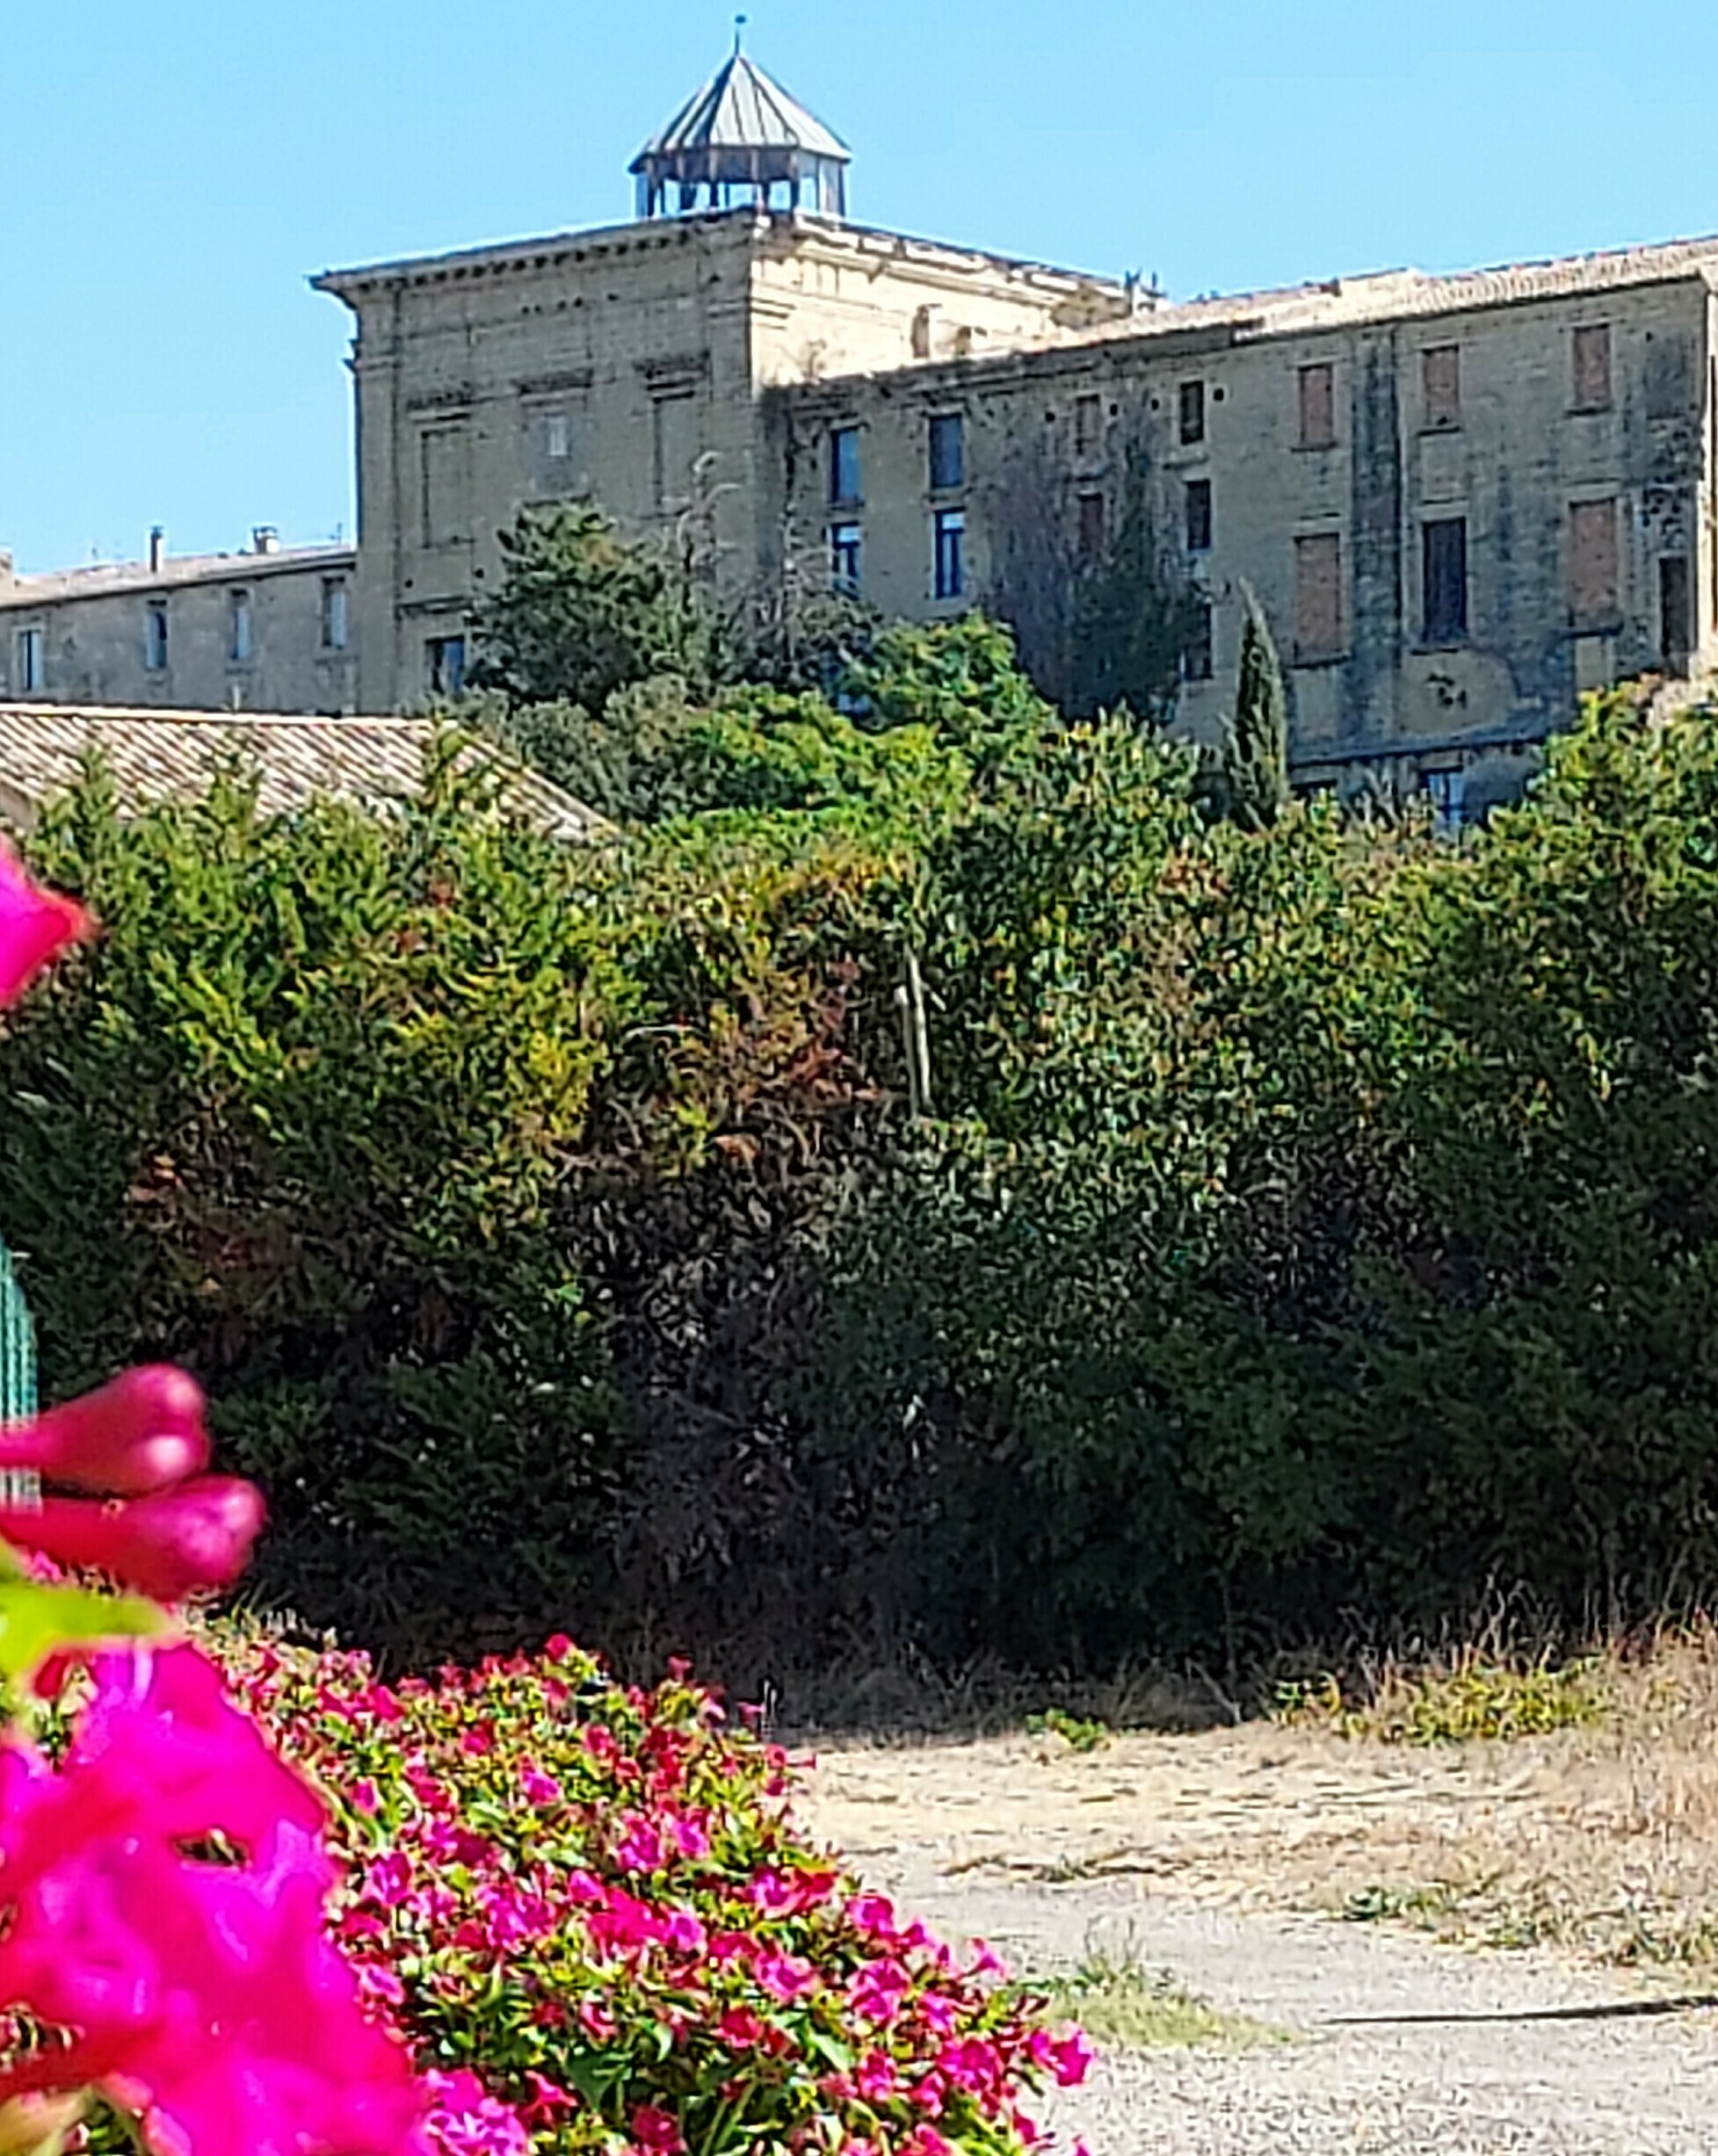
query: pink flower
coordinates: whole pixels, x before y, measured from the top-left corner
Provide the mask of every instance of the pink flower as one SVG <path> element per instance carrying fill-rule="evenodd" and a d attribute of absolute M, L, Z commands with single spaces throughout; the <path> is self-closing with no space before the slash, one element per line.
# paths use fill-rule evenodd
<path fill-rule="evenodd" d="M 428 2078 L 435 2099 L 428 2123 L 431 2140 L 449 2156 L 529 2156 L 531 2137 L 518 2116 L 487 2093 L 475 2073 L 464 2069 L 450 2073 L 431 2073 Z"/>
<path fill-rule="evenodd" d="M 0 841 L 0 1006 L 13 1002 L 37 973 L 51 963 L 68 945 L 91 933 L 93 924 L 90 915 L 76 901 L 46 891 L 31 880 L 11 846 Z"/>
<path fill-rule="evenodd" d="M 534 1805 L 546 1805 L 559 1802 L 563 1795 L 562 1786 L 558 1780 L 528 1766 L 521 1777 L 521 1789 L 527 1801 Z"/>
<path fill-rule="evenodd" d="M 782 2004 L 793 2004 L 816 1987 L 818 1977 L 812 1963 L 773 1949 L 757 1955 L 752 1973 L 760 1988 Z"/>
<path fill-rule="evenodd" d="M 893 2102 L 902 2091 L 900 2077 L 893 2063 L 881 2051 L 873 2051 L 862 2058 L 854 2076 L 854 2084 L 859 2097 L 873 2106 Z"/>
<path fill-rule="evenodd" d="M 908 2156 L 956 2156 L 953 2145 L 931 2125 L 921 2123 L 906 2145 Z"/>
<path fill-rule="evenodd" d="M 91 1492 L 131 1498 L 163 1491 L 203 1472 L 211 1456 L 201 1390 L 188 1374 L 170 1366 L 132 1369 L 97 1392 L 44 1413 L 30 1423 L 0 1433 L 0 1464 L 33 1466 L 49 1481 Z"/>
<path fill-rule="evenodd" d="M 617 2023 L 607 2008 L 597 2000 L 587 1999 L 579 2003 L 577 2013 L 580 2023 L 592 2041 L 600 2044 L 613 2044 L 618 2034 Z"/>
<path fill-rule="evenodd" d="M 33 1507 L 0 1504 L 0 1537 L 23 1550 L 37 1552 L 73 1568 L 96 1570 L 162 1602 L 177 1602 L 195 1592 L 229 1586 L 245 1568 L 265 1514 L 263 1501 L 254 1484 L 232 1479 L 207 1478 L 128 1502 L 106 1506 L 91 1500 L 47 1499 Z"/>
<path fill-rule="evenodd" d="M 1061 2087 L 1080 2087 L 1087 2078 L 1096 2053 L 1084 2029 L 1075 2026 L 1060 2036 L 1043 2029 L 1033 2031 L 1029 2046 L 1030 2055 L 1039 2066 L 1053 2073 Z"/>
<path fill-rule="evenodd" d="M 742 2007 L 731 2007 L 724 2010 L 718 2023 L 718 2029 L 722 2041 L 736 2049 L 751 2049 L 760 2043 L 766 2026 L 751 2008 Z"/>
<path fill-rule="evenodd" d="M 677 2122 L 671 2115 L 657 2108 L 646 2106 L 634 2112 L 632 2122 L 632 2134 L 636 2148 L 653 2156 L 683 2156 L 686 2145 Z"/>
<path fill-rule="evenodd" d="M 662 1837 L 652 1822 L 637 1814 L 623 1814 L 619 1823 L 621 1832 L 614 1850 L 614 1861 L 621 1870 L 634 1874 L 653 1874 L 663 1867 L 665 1855 Z"/>

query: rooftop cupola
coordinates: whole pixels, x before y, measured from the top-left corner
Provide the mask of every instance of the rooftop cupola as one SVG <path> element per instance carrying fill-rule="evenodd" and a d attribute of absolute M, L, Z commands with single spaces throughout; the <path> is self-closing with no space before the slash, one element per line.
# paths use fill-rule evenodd
<path fill-rule="evenodd" d="M 734 52 L 725 65 L 644 148 L 630 168 L 638 184 L 638 214 L 649 219 L 744 206 L 798 208 L 836 218 L 845 214 L 849 150 L 834 134 L 750 59 L 737 34 Z"/>

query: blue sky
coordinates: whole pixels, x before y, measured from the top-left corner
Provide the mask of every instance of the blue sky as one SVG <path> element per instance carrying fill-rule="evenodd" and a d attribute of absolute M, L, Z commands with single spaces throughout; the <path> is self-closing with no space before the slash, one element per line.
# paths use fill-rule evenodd
<path fill-rule="evenodd" d="M 235 8 L 229 0 L 85 0 L 27 10 L 15 0 L 4 34 L 7 118 L 0 140 L 0 539 L 28 569 L 137 553 L 157 521 L 179 551 L 237 546 L 262 522 L 303 543 L 352 528 L 344 311 L 304 283 L 319 268 L 613 221 L 629 213 L 631 155 L 726 52 L 731 11 L 691 0 L 311 0 Z M 1441 269 L 1718 230 L 1711 84 L 1718 76 L 1718 10 L 1701 0 L 1635 0 L 1621 17 L 1598 0 L 871 0 L 848 10 L 752 0 L 751 50 L 853 145 L 856 213 L 866 221 L 1111 273 L 1137 269 L 1179 296 L 1402 264 Z"/>

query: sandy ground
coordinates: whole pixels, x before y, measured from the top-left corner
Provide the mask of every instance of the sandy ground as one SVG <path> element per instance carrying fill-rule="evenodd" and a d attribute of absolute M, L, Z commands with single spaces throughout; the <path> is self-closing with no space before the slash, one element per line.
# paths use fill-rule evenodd
<path fill-rule="evenodd" d="M 812 1776 L 807 1816 L 865 1874 L 953 1936 L 989 1938 L 1024 1974 L 1048 1977 L 1104 1949 L 1168 1972 L 1218 2008 L 1283 2030 L 1287 2040 L 1247 2049 L 1116 2057 L 1049 2117 L 1060 2134 L 1085 2136 L 1094 2156 L 1252 2156 L 1252 2152 L 1438 2152 L 1438 2156 L 1707 2156 L 1718 2146 L 1718 2013 L 1668 2002 L 1707 1987 L 1686 1970 L 1635 1974 L 1581 1965 L 1569 1953 L 1462 1951 L 1392 1926 L 1333 1921 L 1329 1912 L 1385 1880 L 1426 1882 L 1459 1867 L 1513 1863 L 1528 1873 L 1535 1849 L 1620 1815 L 1627 1766 L 1564 1740 L 1410 1753 L 1259 1726 L 1191 1736 L 1128 1735 L 1089 1757 L 1026 1737 L 903 1748 L 838 1747 L 823 1754 Z M 1620 1846 L 1613 1860 L 1624 1874 L 1636 1853 Z"/>

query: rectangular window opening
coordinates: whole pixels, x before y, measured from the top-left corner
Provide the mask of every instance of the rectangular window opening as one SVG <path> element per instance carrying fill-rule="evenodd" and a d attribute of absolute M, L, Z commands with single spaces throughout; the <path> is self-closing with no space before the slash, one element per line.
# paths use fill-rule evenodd
<path fill-rule="evenodd" d="M 1090 459 L 1098 454 L 1102 446 L 1104 432 L 1101 396 L 1095 394 L 1084 394 L 1076 399 L 1074 412 L 1076 455 L 1082 459 Z"/>
<path fill-rule="evenodd" d="M 1296 657 L 1304 660 L 1320 660 L 1339 655 L 1343 648 L 1342 551 L 1340 536 L 1335 533 L 1317 533 L 1295 539 Z"/>
<path fill-rule="evenodd" d="M 944 493 L 960 489 L 965 485 L 964 421 L 960 415 L 937 415 L 931 419 L 929 444 L 930 484 L 932 492 Z"/>
<path fill-rule="evenodd" d="M 1076 541 L 1079 559 L 1084 563 L 1092 563 L 1101 559 L 1107 548 L 1107 514 L 1105 496 L 1100 492 L 1087 492 L 1078 496 Z"/>
<path fill-rule="evenodd" d="M 1212 482 L 1206 478 L 1186 482 L 1185 496 L 1185 546 L 1189 553 L 1208 552 L 1213 546 L 1214 518 Z"/>
<path fill-rule="evenodd" d="M 32 626 L 18 630 L 15 640 L 15 677 L 18 692 L 21 694 L 40 694 L 45 687 L 45 632 L 40 626 Z"/>
<path fill-rule="evenodd" d="M 1202 379 L 1181 382 L 1178 394 L 1179 439 L 1185 446 L 1203 443 L 1206 437 L 1206 386 Z"/>
<path fill-rule="evenodd" d="M 861 434 L 858 426 L 845 426 L 831 430 L 829 438 L 829 494 L 831 505 L 843 506 L 857 504 L 862 500 Z"/>
<path fill-rule="evenodd" d="M 939 602 L 962 598 L 966 590 L 966 516 L 961 510 L 938 511 L 933 523 L 934 565 L 934 596 Z"/>
<path fill-rule="evenodd" d="M 830 560 L 832 583 L 837 591 L 857 597 L 862 588 L 863 533 L 858 524 L 840 524 L 832 527 L 830 533 Z"/>
<path fill-rule="evenodd" d="M 553 462 L 565 462 L 571 455 L 571 425 L 569 415 L 564 411 L 551 411 L 546 417 L 545 445 L 547 458 Z"/>
<path fill-rule="evenodd" d="M 464 689 L 467 659 L 467 641 L 463 633 L 429 639 L 427 648 L 428 686 L 431 694 L 451 698 L 459 696 Z"/>
<path fill-rule="evenodd" d="M 1606 625 L 1612 621 L 1618 611 L 1620 587 L 1616 499 L 1613 497 L 1572 504 L 1570 517 L 1569 583 L 1571 614 L 1577 624 Z"/>
<path fill-rule="evenodd" d="M 1323 449 L 1336 445 L 1334 365 L 1322 363 L 1303 366 L 1299 371 L 1299 446 L 1304 449 Z"/>
<path fill-rule="evenodd" d="M 1181 669 L 1183 679 L 1190 683 L 1208 681 L 1214 677 L 1214 609 L 1211 601 L 1201 599 L 1193 603 L 1188 637 L 1183 648 Z"/>
<path fill-rule="evenodd" d="M 1465 640 L 1468 632 L 1468 532 L 1466 518 L 1446 518 L 1425 523 L 1422 532 L 1422 608 L 1424 640 L 1430 644 L 1451 644 Z"/>
<path fill-rule="evenodd" d="M 1573 402 L 1576 411 L 1594 412 L 1608 409 L 1613 402 L 1612 357 L 1612 334 L 1609 323 L 1577 327 L 1572 336 Z"/>
<path fill-rule="evenodd" d="M 147 606 L 145 622 L 145 662 L 148 669 L 154 672 L 165 670 L 169 663 L 169 614 L 166 601 L 151 601 Z"/>
<path fill-rule="evenodd" d="M 1690 560 L 1685 556 L 1664 556 L 1659 562 L 1660 654 L 1664 669 L 1672 675 L 1687 674 L 1693 641 L 1693 580 Z"/>
<path fill-rule="evenodd" d="M 350 591 L 344 577 L 323 578 L 322 588 L 321 619 L 323 648 L 327 651 L 344 651 L 348 647 L 350 633 Z"/>
<path fill-rule="evenodd" d="M 1431 428 L 1453 428 L 1460 425 L 1461 418 L 1461 351 L 1460 345 L 1451 344 L 1428 348 L 1422 353 L 1422 379 L 1425 423 Z"/>
<path fill-rule="evenodd" d="M 228 655 L 229 663 L 236 665 L 249 664 L 254 656 L 254 625 L 251 596 L 248 591 L 236 590 L 230 594 Z"/>

